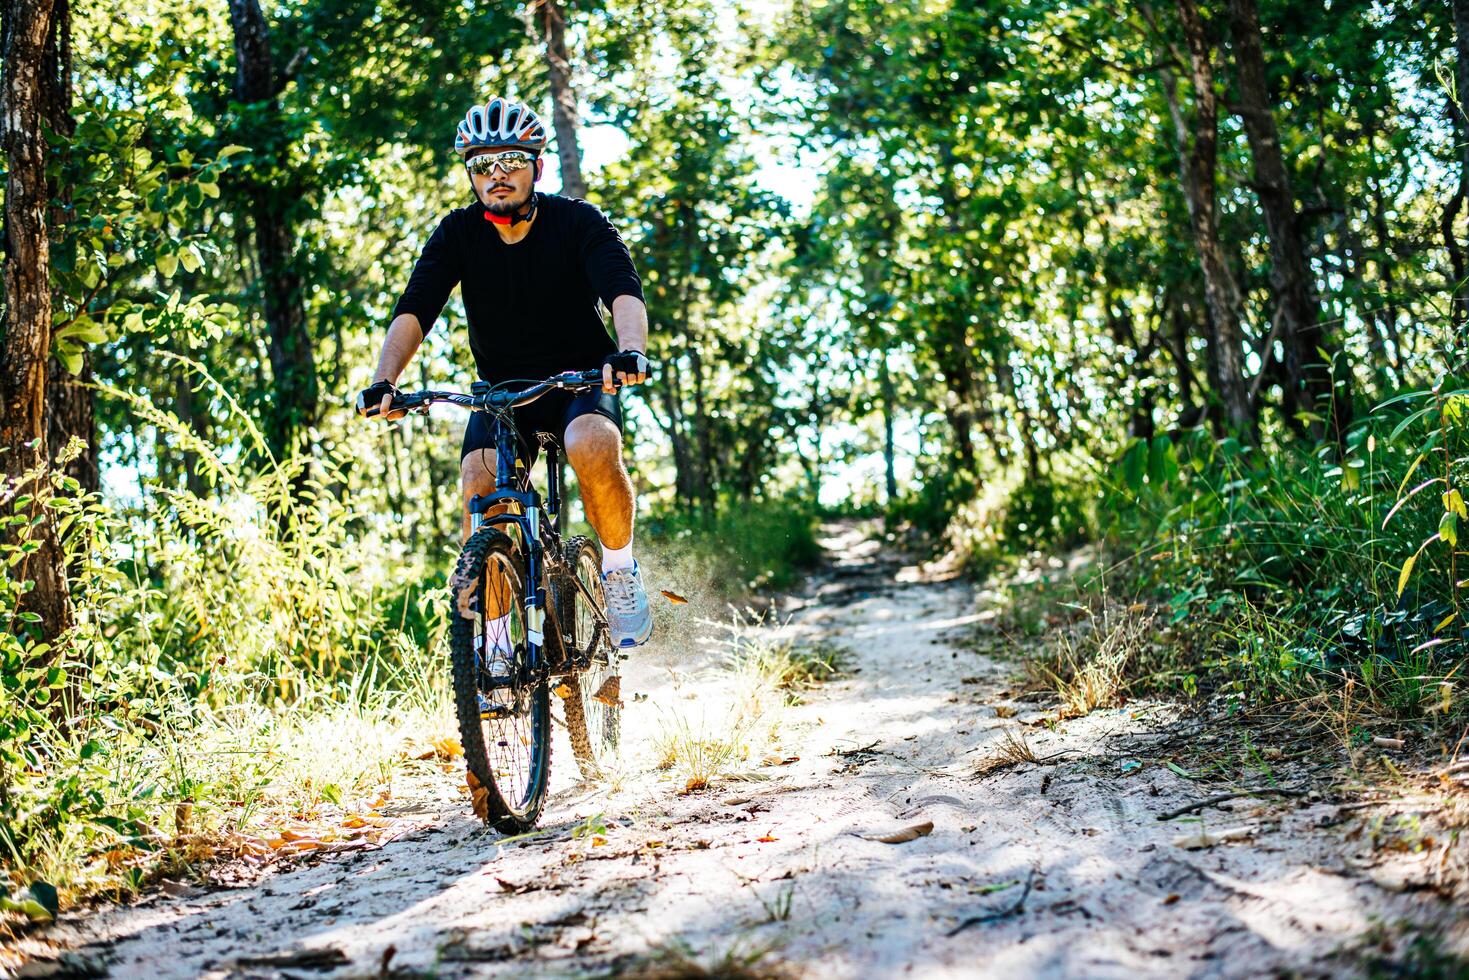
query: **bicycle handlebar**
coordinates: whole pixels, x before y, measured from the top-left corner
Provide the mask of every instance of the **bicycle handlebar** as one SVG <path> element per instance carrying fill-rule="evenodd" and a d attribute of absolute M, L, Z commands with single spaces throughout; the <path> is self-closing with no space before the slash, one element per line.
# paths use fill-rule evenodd
<path fill-rule="evenodd" d="M 506 410 L 531 403 L 552 390 L 565 390 L 581 393 L 601 387 L 604 378 L 601 369 L 581 372 L 566 372 L 517 391 L 491 390 L 475 394 L 447 391 L 425 390 L 401 393 L 391 401 L 389 411 L 416 411 L 426 413 L 430 405 L 441 402 L 459 405 L 474 411 Z M 381 415 L 381 406 L 366 406 L 360 392 L 356 402 L 357 412 L 368 419 Z M 620 388 L 620 383 L 614 379 L 614 385 Z"/>

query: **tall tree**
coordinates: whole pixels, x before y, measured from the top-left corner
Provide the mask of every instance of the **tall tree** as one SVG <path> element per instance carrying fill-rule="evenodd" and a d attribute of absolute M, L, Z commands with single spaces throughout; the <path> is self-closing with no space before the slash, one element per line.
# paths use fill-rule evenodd
<path fill-rule="evenodd" d="M 1459 212 L 1469 198 L 1469 0 L 1453 0 L 1455 48 L 1454 90 L 1448 102 L 1448 115 L 1457 150 L 1459 169 L 1459 181 L 1454 193 L 1444 208 L 1441 225 L 1453 280 L 1451 287 L 1451 324 L 1460 329 L 1469 319 L 1469 267 L 1466 267 L 1464 246 L 1460 241 L 1456 225 Z"/>
<path fill-rule="evenodd" d="M 3 89 L 0 93 L 0 113 L 7 170 L 4 216 L 4 288 L 5 304 L 4 335 L 0 342 L 0 472 L 7 478 L 0 499 L 14 499 L 23 493 L 33 499 L 28 509 L 40 520 L 23 532 L 38 547 L 19 562 L 10 573 L 35 584 L 20 597 L 20 610 L 40 615 L 40 631 L 48 641 L 70 627 L 72 619 L 59 540 L 51 515 L 44 505 L 50 483 L 31 475 L 47 463 L 47 364 L 51 347 L 50 246 L 46 219 L 49 202 L 46 174 L 48 147 L 43 134 L 46 44 L 56 11 L 55 0 L 0 0 L 0 50 L 3 54 Z"/>
<path fill-rule="evenodd" d="M 552 122 L 555 131 L 562 183 L 561 193 L 566 196 L 585 199 L 588 194 L 582 171 L 578 131 L 579 117 L 577 94 L 572 80 L 573 72 L 566 41 L 566 8 L 557 0 L 535 0 L 532 12 L 543 46 L 543 53 L 552 100 Z"/>
<path fill-rule="evenodd" d="M 267 330 L 267 345 L 274 381 L 267 435 L 278 459 L 292 449 L 298 434 L 316 421 L 318 413 L 318 384 L 313 347 L 296 259 L 296 235 L 291 209 L 297 199 L 288 159 L 290 148 L 282 121 L 278 96 L 293 72 L 291 64 L 279 71 L 273 61 L 269 28 L 257 0 L 229 0 L 236 63 L 234 98 L 246 108 L 253 127 L 251 143 L 267 163 L 254 167 L 255 176 L 247 190 L 260 278 L 259 284 Z"/>
<path fill-rule="evenodd" d="M 79 441 L 82 450 L 66 464 L 65 471 L 86 492 L 96 492 L 100 486 L 98 451 L 92 383 L 92 353 L 89 349 L 82 352 L 80 372 L 72 373 L 59 357 L 52 356 L 48 364 L 48 443 L 53 453 L 60 453 L 74 438 Z M 69 0 L 57 0 L 45 51 L 43 115 L 50 130 L 69 140 L 77 126 L 72 113 L 72 67 L 71 14 Z M 49 193 L 55 205 L 51 211 L 51 235 L 54 245 L 62 239 L 61 229 L 72 220 L 71 188 L 58 181 L 51 181 Z"/>
<path fill-rule="evenodd" d="M 1194 0 L 1176 0 L 1178 18 L 1185 41 L 1185 57 L 1193 99 L 1192 119 L 1185 111 L 1171 66 L 1158 69 L 1175 127 L 1181 182 L 1190 217 L 1195 252 L 1201 268 L 1208 314 L 1209 350 L 1215 390 L 1228 425 L 1238 431 L 1254 430 L 1254 415 L 1244 372 L 1244 341 L 1240 318 L 1242 299 L 1219 232 L 1217 193 L 1219 108 L 1213 61 L 1213 43 Z"/>
<path fill-rule="evenodd" d="M 1299 216 L 1271 103 L 1261 39 L 1261 28 L 1255 0 L 1228 0 L 1239 103 L 1238 108 L 1249 142 L 1254 171 L 1254 187 L 1265 221 L 1269 247 L 1272 284 L 1284 354 L 1283 411 L 1291 424 L 1302 407 L 1318 418 L 1310 427 L 1315 438 L 1328 433 L 1336 441 L 1343 439 L 1352 414 L 1351 389 L 1345 383 L 1340 391 L 1333 390 L 1334 339 L 1320 320 L 1318 300 L 1299 225 Z"/>

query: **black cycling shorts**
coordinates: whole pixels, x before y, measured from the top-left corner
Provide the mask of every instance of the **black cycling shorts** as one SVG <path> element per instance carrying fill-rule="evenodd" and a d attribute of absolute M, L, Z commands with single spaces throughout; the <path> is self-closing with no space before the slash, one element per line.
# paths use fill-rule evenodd
<path fill-rule="evenodd" d="M 518 453 L 528 472 L 537 459 L 540 446 L 535 434 L 540 431 L 552 434 L 560 444 L 564 444 L 565 431 L 572 420 L 583 415 L 596 414 L 608 418 L 622 431 L 622 413 L 618 396 L 600 390 L 579 394 L 563 391 L 550 392 L 528 405 L 512 410 L 519 436 Z M 461 461 L 474 451 L 485 450 L 484 462 L 490 474 L 495 472 L 495 448 L 490 415 L 483 412 L 475 412 L 470 415 L 461 450 Z"/>

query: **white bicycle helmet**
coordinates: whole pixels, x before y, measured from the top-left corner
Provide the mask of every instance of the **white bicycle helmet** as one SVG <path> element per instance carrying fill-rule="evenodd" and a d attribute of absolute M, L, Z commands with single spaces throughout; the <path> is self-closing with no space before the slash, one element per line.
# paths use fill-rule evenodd
<path fill-rule="evenodd" d="M 522 103 L 494 96 L 483 105 L 474 105 L 458 125 L 454 147 L 462 159 L 474 150 L 487 147 L 514 147 L 539 155 L 548 144 L 548 134 L 545 126 L 535 112 Z"/>

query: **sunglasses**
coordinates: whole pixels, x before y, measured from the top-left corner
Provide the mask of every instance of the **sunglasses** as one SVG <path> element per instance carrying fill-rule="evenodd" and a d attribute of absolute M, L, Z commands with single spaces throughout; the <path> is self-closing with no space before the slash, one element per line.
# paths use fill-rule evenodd
<path fill-rule="evenodd" d="M 467 161 L 466 166 L 470 174 L 479 175 L 490 175 L 496 166 L 500 167 L 504 173 L 509 174 L 529 167 L 536 160 L 533 155 L 522 151 L 513 150 L 496 153 L 485 153 L 476 156 Z"/>

